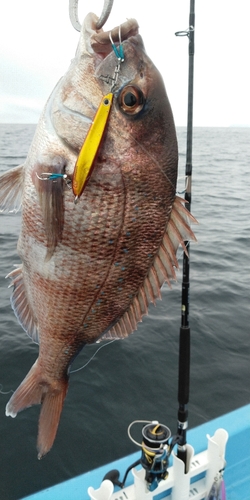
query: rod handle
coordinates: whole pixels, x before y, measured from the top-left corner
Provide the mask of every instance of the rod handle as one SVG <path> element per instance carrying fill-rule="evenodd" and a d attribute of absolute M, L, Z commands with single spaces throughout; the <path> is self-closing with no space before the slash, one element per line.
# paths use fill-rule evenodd
<path fill-rule="evenodd" d="M 180 331 L 179 354 L 179 368 L 178 391 L 178 400 L 179 404 L 184 406 L 188 403 L 189 399 L 189 390 L 190 368 L 190 327 L 185 327 L 181 326 Z"/>

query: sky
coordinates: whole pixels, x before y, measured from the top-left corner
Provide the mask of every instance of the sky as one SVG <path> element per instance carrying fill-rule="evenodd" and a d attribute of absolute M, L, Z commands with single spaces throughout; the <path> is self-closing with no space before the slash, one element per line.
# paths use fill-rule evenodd
<path fill-rule="evenodd" d="M 59 79 L 67 70 L 76 50 L 79 34 L 71 25 L 68 13 L 68 0 L 1 0 L 0 5 L 0 123 L 36 123 L 48 97 Z M 193 120 L 194 126 L 250 126 L 250 73 L 249 34 L 250 0 L 196 0 L 194 80 L 194 111 Z M 113 9 L 104 29 L 109 30 L 132 17 L 137 19 L 147 52 L 162 74 L 177 126 L 186 126 L 187 117 L 188 56 L 188 37 L 176 37 L 174 32 L 187 29 L 189 24 L 189 0 L 151 0 L 147 2 L 140 0 L 114 0 Z M 79 0 L 79 18 L 81 22 L 90 10 L 100 16 L 104 0 Z"/>

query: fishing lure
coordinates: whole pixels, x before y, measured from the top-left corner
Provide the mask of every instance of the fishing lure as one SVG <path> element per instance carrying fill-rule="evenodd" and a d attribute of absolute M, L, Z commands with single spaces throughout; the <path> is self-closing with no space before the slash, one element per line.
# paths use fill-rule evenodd
<path fill-rule="evenodd" d="M 112 85 L 109 93 L 103 97 L 93 121 L 91 125 L 81 149 L 74 168 L 72 188 L 75 196 L 75 203 L 82 193 L 93 170 L 94 162 L 104 134 L 112 104 L 113 98 L 113 92 L 117 82 L 121 64 L 124 60 L 123 48 L 121 42 L 121 30 L 119 27 L 119 48 L 114 43 L 110 32 L 109 36 L 111 45 L 118 61 L 117 65 L 116 65 L 113 77 L 107 76 L 101 79 Z"/>
<path fill-rule="evenodd" d="M 226 500 L 225 484 L 224 481 L 223 477 L 220 470 L 219 477 L 217 475 L 215 478 L 212 486 L 207 497 L 206 496 L 206 500 Z"/>
<path fill-rule="evenodd" d="M 95 158 L 99 148 L 106 126 L 112 104 L 113 97 L 113 93 L 111 92 L 104 96 L 100 104 L 86 138 L 83 144 L 76 162 L 73 177 L 73 193 L 76 195 L 75 202 L 78 198 L 82 193 L 87 181 L 91 174 Z"/>

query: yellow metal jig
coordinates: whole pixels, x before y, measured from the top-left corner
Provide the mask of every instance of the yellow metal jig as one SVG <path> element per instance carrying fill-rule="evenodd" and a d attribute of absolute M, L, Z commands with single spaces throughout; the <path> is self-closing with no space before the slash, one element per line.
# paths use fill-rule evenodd
<path fill-rule="evenodd" d="M 113 93 L 111 92 L 103 97 L 85 140 L 78 156 L 75 167 L 73 177 L 73 192 L 76 197 L 75 202 L 83 191 L 87 181 L 91 173 L 95 158 L 97 154 L 105 129 L 112 104 L 113 97 Z"/>
<path fill-rule="evenodd" d="M 112 104 L 114 93 L 122 63 L 124 62 L 124 54 L 122 45 L 121 28 L 119 26 L 119 47 L 116 46 L 112 38 L 111 31 L 109 35 L 112 47 L 117 58 L 117 63 L 114 72 L 113 77 L 109 75 L 101 75 L 100 79 L 106 83 L 111 85 L 110 92 L 103 97 L 88 133 L 78 156 L 74 170 L 72 187 L 76 202 L 82 193 L 91 174 L 96 156 L 102 139 L 104 134 Z"/>

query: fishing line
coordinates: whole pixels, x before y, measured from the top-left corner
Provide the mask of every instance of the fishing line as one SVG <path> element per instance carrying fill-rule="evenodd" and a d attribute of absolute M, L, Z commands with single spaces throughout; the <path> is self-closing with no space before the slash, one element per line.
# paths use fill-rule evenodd
<path fill-rule="evenodd" d="M 77 369 L 70 371 L 70 374 L 75 373 L 83 369 L 93 360 L 96 355 L 102 348 L 107 346 L 112 343 L 116 341 L 116 339 L 114 339 L 105 344 L 101 345 L 88 361 L 81 367 Z"/>
<path fill-rule="evenodd" d="M 101 349 L 111 344 L 116 341 L 116 339 L 112 339 L 112 340 L 106 343 L 107 344 L 102 344 L 91 357 L 83 366 L 77 369 L 70 371 L 70 374 L 75 373 L 85 368 L 94 358 Z M 14 390 L 4 391 L 2 390 L 4 385 L 0 384 L 0 394 L 6 395 L 10 393 L 14 393 Z"/>
<path fill-rule="evenodd" d="M 135 444 L 140 447 L 142 447 L 142 443 L 137 442 L 132 436 L 131 433 L 131 429 L 134 424 L 142 423 L 143 424 L 151 424 L 152 422 L 153 421 L 145 420 L 134 420 L 136 421 L 131 422 L 129 426 L 128 427 L 127 431 L 129 439 Z"/>
<path fill-rule="evenodd" d="M 3 386 L 4 385 L 0 384 L 0 394 L 6 395 L 12 393 L 14 393 L 14 390 L 4 391 L 2 391 Z"/>

